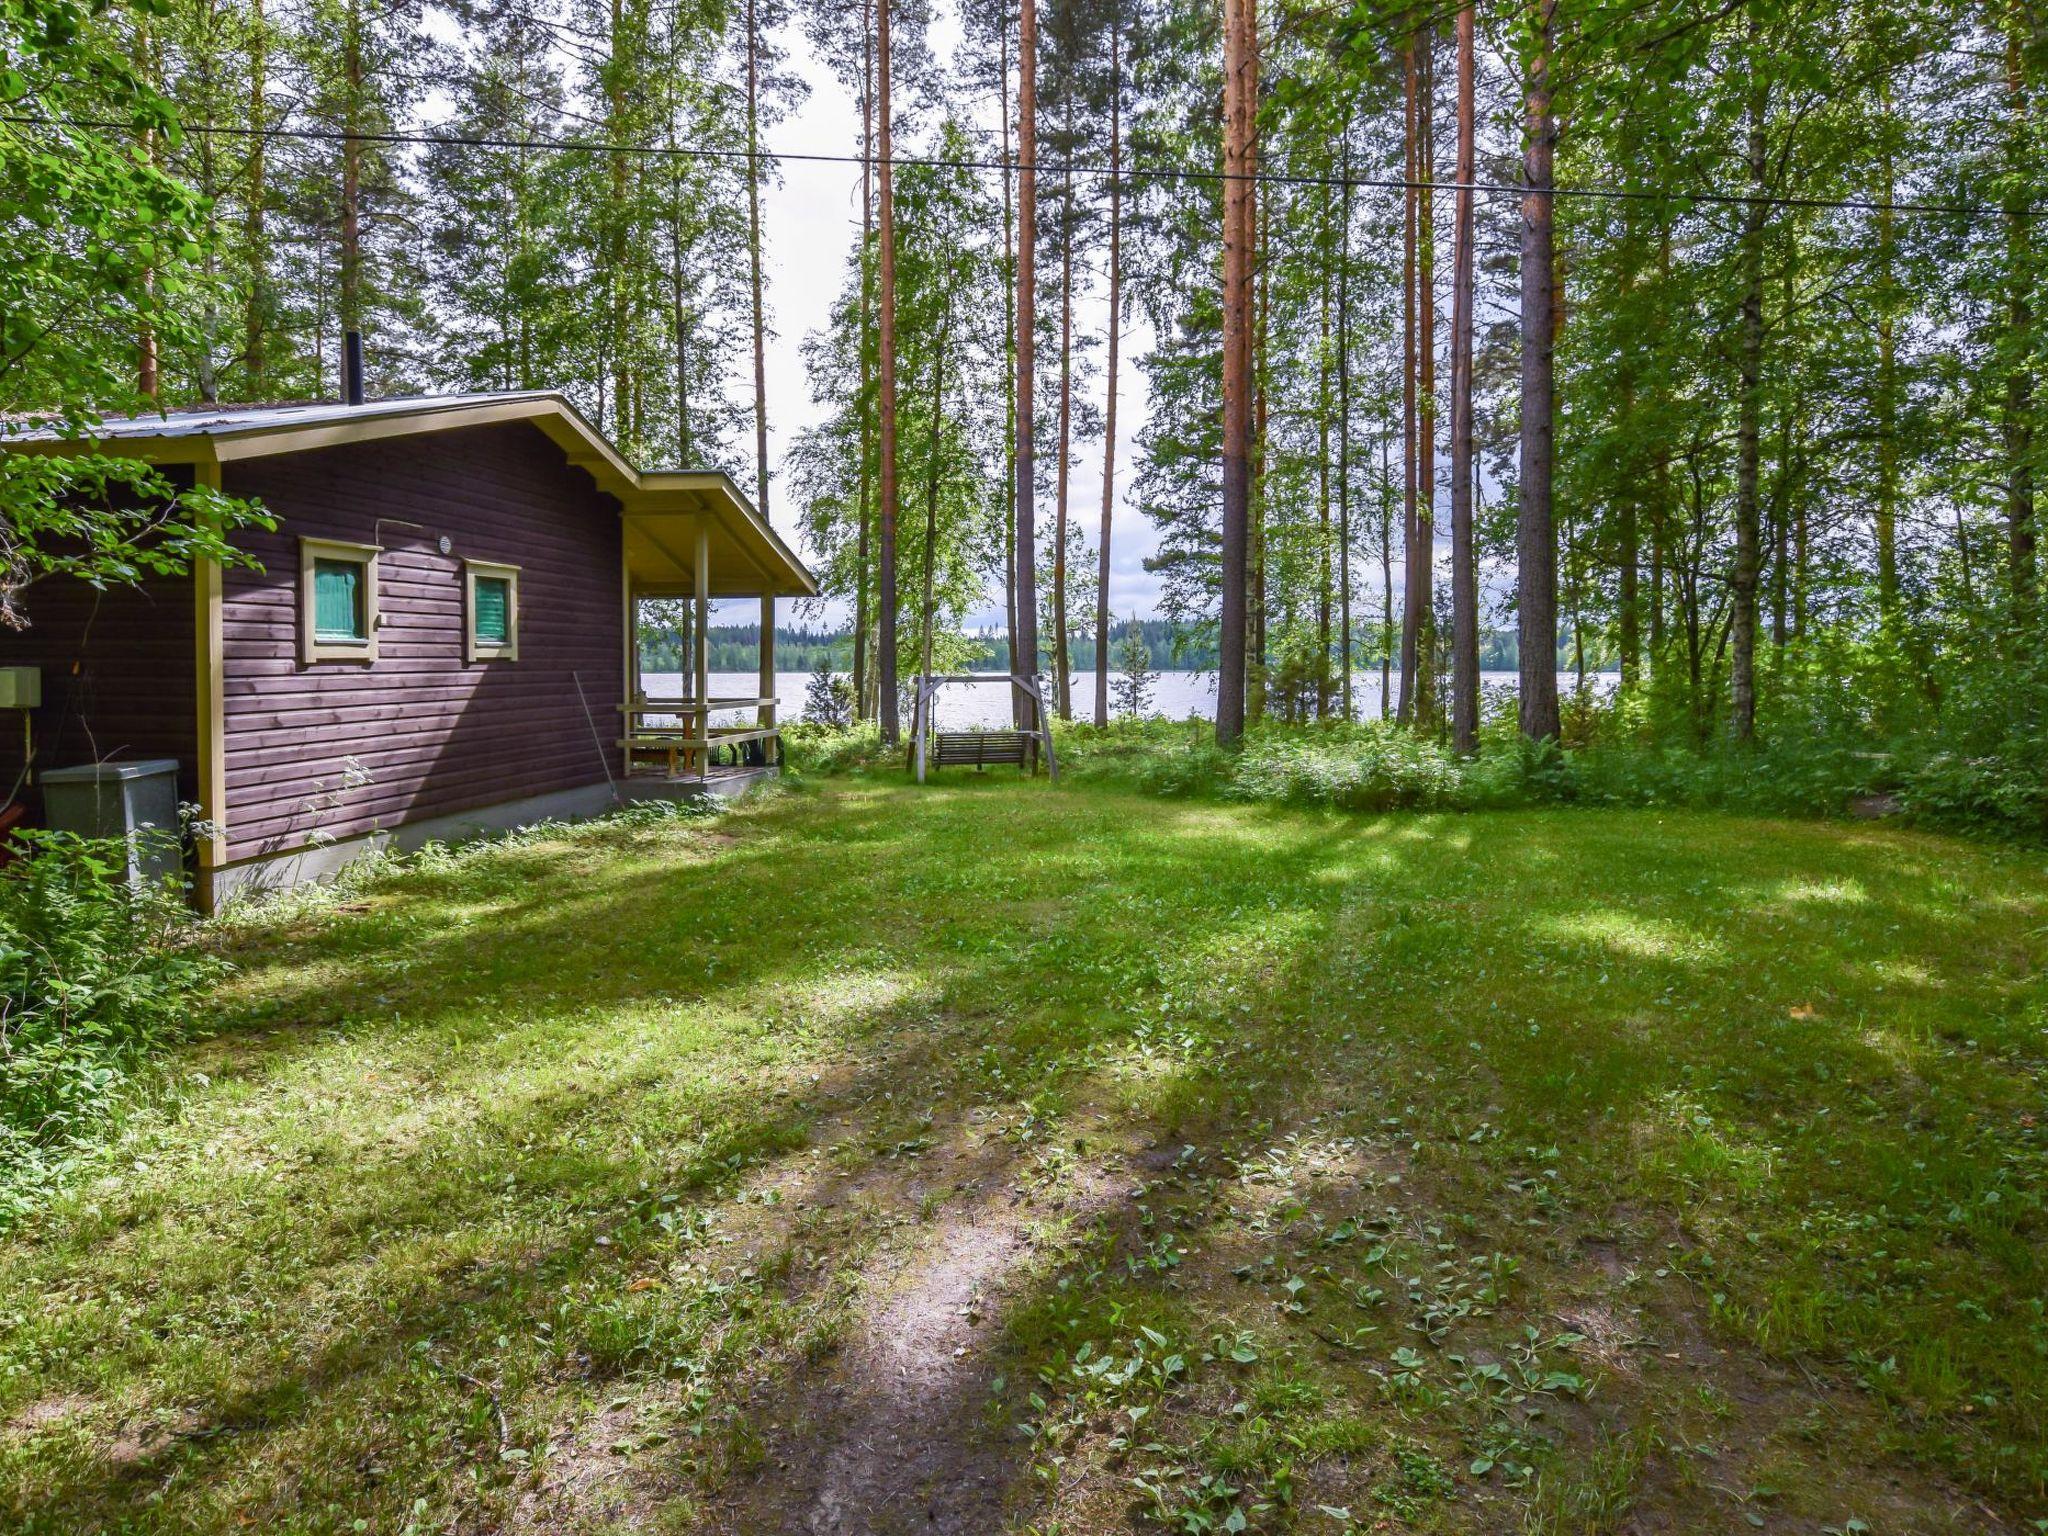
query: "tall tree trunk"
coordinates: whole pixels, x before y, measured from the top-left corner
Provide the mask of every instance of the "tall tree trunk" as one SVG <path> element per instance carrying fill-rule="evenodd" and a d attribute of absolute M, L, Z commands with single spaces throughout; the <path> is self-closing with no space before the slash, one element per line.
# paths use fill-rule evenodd
<path fill-rule="evenodd" d="M 1650 592 L 1648 604 L 1648 631 L 1647 654 L 1650 676 L 1654 681 L 1659 675 L 1665 641 L 1665 578 L 1668 561 L 1665 530 L 1667 517 L 1668 493 L 1668 488 L 1652 500 L 1649 536 L 1650 540 Z"/>
<path fill-rule="evenodd" d="M 1094 693 L 1093 712 L 1097 728 L 1106 726 L 1109 715 L 1109 603 L 1121 302 L 1121 30 L 1120 17 L 1113 12 L 1110 21 L 1110 150 L 1108 260 L 1108 299 L 1102 503 L 1097 560 Z"/>
<path fill-rule="evenodd" d="M 1742 288 L 1738 339 L 1739 361 L 1735 528 L 1735 548 L 1731 582 L 1731 727 L 1738 741 L 1754 739 L 1756 715 L 1755 665 L 1761 549 L 1759 478 L 1763 336 L 1764 238 L 1768 209 L 1760 199 L 1767 193 L 1766 95 L 1761 80 L 1752 85 L 1747 112 L 1747 161 L 1749 188 L 1754 200 L 1745 205 L 1741 242 Z M 1760 30 L 1753 20 L 1749 29 L 1749 51 L 1753 65 L 1760 66 Z"/>
<path fill-rule="evenodd" d="M 1351 200 L 1351 123 L 1348 116 L 1344 126 L 1341 160 L 1343 180 L 1340 215 L 1342 223 L 1339 238 L 1336 354 L 1338 401 L 1338 535 L 1340 638 L 1341 715 L 1347 722 L 1355 718 L 1353 687 L 1351 481 L 1350 441 L 1351 429 L 1349 331 Z"/>
<path fill-rule="evenodd" d="M 1766 519 L 1766 543 L 1770 551 L 1771 627 L 1770 631 L 1773 648 L 1781 653 L 1789 642 L 1790 633 L 1788 604 L 1790 595 L 1789 584 L 1790 521 L 1781 507 L 1774 505 Z"/>
<path fill-rule="evenodd" d="M 1382 438 L 1381 514 L 1380 521 L 1380 558 L 1382 578 L 1380 688 L 1380 720 L 1386 720 L 1394 708 L 1392 696 L 1394 662 L 1396 649 L 1396 623 L 1393 604 L 1393 571 L 1392 534 L 1397 497 L 1392 479 L 1390 438 Z"/>
<path fill-rule="evenodd" d="M 1008 671 L 1020 673 L 1017 572 L 1017 455 L 1018 451 L 1017 374 L 1018 342 L 1015 275 L 1017 257 L 1009 86 L 1010 34 L 1007 14 L 999 24 L 999 84 L 1003 169 L 1005 374 L 1004 454 L 1005 458 L 1004 523 L 1004 585 Z M 1016 689 L 1007 689 L 1013 726 L 1024 726 L 1024 703 Z"/>
<path fill-rule="evenodd" d="M 511 273 L 523 265 L 532 252 L 534 235 L 531 191 L 533 150 L 523 149 L 517 152 L 511 214 L 512 228 L 503 259 L 501 283 L 506 291 L 505 305 L 514 323 L 505 366 L 508 388 L 526 389 L 535 388 L 533 350 L 534 321 L 527 305 L 511 299 Z M 519 80 L 521 87 L 526 88 L 531 77 L 525 62 L 521 62 Z"/>
<path fill-rule="evenodd" d="M 1400 679 L 1397 720 L 1405 725 L 1414 719 L 1417 627 L 1415 601 L 1418 532 L 1417 347 L 1417 176 L 1418 78 L 1415 34 L 1411 31 L 1404 44 L 1402 59 L 1403 101 L 1403 336 L 1402 391 L 1403 442 L 1402 541 L 1403 597 L 1400 636 Z"/>
<path fill-rule="evenodd" d="M 1661 433 L 1654 445 L 1650 481 L 1651 596 L 1649 606 L 1648 662 L 1650 675 L 1654 681 L 1664 660 L 1667 636 L 1666 575 L 1672 568 L 1670 533 L 1674 525 L 1672 514 L 1673 499 L 1670 446 Z M 1658 294 L 1661 298 L 1669 292 L 1672 249 L 1671 223 L 1668 214 L 1659 219 L 1658 240 Z M 1653 385 L 1653 403 L 1661 408 L 1667 396 L 1661 383 Z"/>
<path fill-rule="evenodd" d="M 1037 197 L 1036 169 L 1037 21 L 1036 0 L 1021 0 L 1019 25 L 1018 154 L 1018 233 L 1016 287 L 1016 551 L 1015 556 L 1017 649 L 1013 656 L 1013 671 L 1028 678 L 1038 674 L 1039 658 L 1035 557 L 1035 369 Z"/>
<path fill-rule="evenodd" d="M 930 426 L 930 448 L 927 474 L 921 614 L 921 673 L 928 676 L 932 672 L 933 654 L 935 568 L 937 549 L 937 516 L 943 473 L 943 432 L 945 364 L 949 350 L 955 293 L 950 282 L 945 292 L 933 366 Z"/>
<path fill-rule="evenodd" d="M 1254 324 L 1250 343 L 1253 415 L 1248 500 L 1247 570 L 1247 716 L 1255 722 L 1267 715 L 1269 670 L 1268 623 L 1269 597 L 1266 512 L 1266 465 L 1268 448 L 1270 273 L 1262 257 L 1269 240 L 1271 199 L 1258 197 L 1255 154 L 1251 159 L 1254 206 L 1251 221 L 1250 257 L 1255 299 Z"/>
<path fill-rule="evenodd" d="M 879 629 L 877 662 L 881 740 L 885 747 L 893 747 L 900 739 L 899 705 L 897 685 L 897 522 L 899 509 L 896 378 L 896 315 L 891 98 L 891 0 L 879 0 L 877 34 L 879 173 L 879 294 L 878 345 L 880 442 Z"/>
<path fill-rule="evenodd" d="M 1223 15 L 1223 198 L 1221 580 L 1216 737 L 1225 746 L 1241 738 L 1245 719 L 1247 594 L 1252 416 L 1251 299 L 1254 187 L 1251 178 L 1256 113 L 1255 0 L 1224 0 Z"/>
<path fill-rule="evenodd" d="M 680 160 L 670 162 L 673 168 L 671 193 L 674 203 L 669 222 L 669 276 L 674 355 L 674 378 L 677 406 L 677 463 L 687 466 L 693 455 L 689 402 L 689 322 L 683 253 Z"/>
<path fill-rule="evenodd" d="M 872 390 L 869 262 L 873 244 L 873 129 L 874 121 L 872 0 L 862 0 L 862 241 L 860 263 L 860 470 L 856 560 L 856 603 L 852 681 L 857 716 L 869 719 L 869 568 L 872 509 L 872 440 L 870 432 Z"/>
<path fill-rule="evenodd" d="M 1551 54 L 1556 0 L 1533 0 L 1534 39 L 1526 78 L 1524 168 L 1521 229 L 1521 415 L 1518 527 L 1518 616 L 1519 724 L 1524 736 L 1541 741 L 1561 734 L 1557 686 L 1556 548 L 1552 504 L 1555 333 L 1553 168 L 1556 131 L 1552 109 Z"/>
<path fill-rule="evenodd" d="M 1627 692 L 1642 686 L 1640 496 L 1632 487 L 1619 498 L 1616 509 L 1619 552 L 1617 572 L 1617 643 L 1621 688 Z"/>
<path fill-rule="evenodd" d="M 205 285 L 195 381 L 201 402 L 212 405 L 219 400 L 216 355 L 219 326 L 219 201 L 222 190 L 218 183 L 213 134 L 204 131 L 197 136 L 200 161 L 199 188 L 206 200 L 205 229 L 201 262 Z M 210 105 L 214 102 L 217 10 L 209 4 L 201 8 L 205 26 L 196 73 L 202 99 Z"/>
<path fill-rule="evenodd" d="M 1808 607 L 1809 552 L 1808 511 L 1803 497 L 1794 512 L 1792 535 L 1792 604 L 1791 635 L 1795 641 L 1806 634 Z"/>
<path fill-rule="evenodd" d="M 1969 537 L 1970 530 L 1966 521 L 1962 504 L 1958 503 L 1955 508 L 1956 525 L 1955 529 L 1962 603 L 1966 610 L 1975 606 L 1975 598 Z"/>
<path fill-rule="evenodd" d="M 760 153 L 758 90 L 759 52 L 758 0 L 746 0 L 746 105 L 748 149 L 747 172 L 756 455 L 757 510 L 765 520 L 769 512 L 768 424 L 765 376 L 765 323 L 762 274 L 762 232 L 760 212 Z"/>
<path fill-rule="evenodd" d="M 1318 504 L 1317 656 L 1314 679 L 1316 719 L 1327 720 L 1330 702 L 1330 654 L 1332 603 L 1330 444 L 1331 414 L 1331 274 L 1328 261 L 1330 200 L 1329 188 L 1321 188 L 1323 229 L 1320 233 L 1324 248 L 1320 254 L 1320 305 L 1316 410 L 1319 450 L 1317 458 Z"/>
<path fill-rule="evenodd" d="M 627 202 L 629 186 L 628 156 L 614 152 L 609 161 L 611 202 L 606 239 L 610 310 L 613 421 L 610 428 L 622 446 L 632 453 L 630 406 L 632 375 L 629 353 L 630 301 L 627 286 Z M 614 144 L 626 142 L 626 65 L 623 58 L 625 23 L 623 0 L 611 0 L 608 68 L 606 72 L 607 138 Z M 347 318 L 349 260 L 344 255 L 344 330 L 354 322 Z"/>
<path fill-rule="evenodd" d="M 1639 593 L 1640 559 L 1639 513 L 1642 497 L 1633 456 L 1624 469 L 1624 482 L 1613 496 L 1617 551 L 1616 570 L 1617 590 L 1616 621 L 1621 690 L 1625 693 L 1638 688 L 1641 678 Z M 1620 423 L 1630 431 L 1638 418 L 1636 383 L 1640 348 L 1632 335 L 1623 338 L 1615 368 Z M 1618 302 L 1626 307 L 1631 301 L 1637 276 L 1635 208 L 1632 204 L 1623 206 L 1622 261 L 1618 282 Z"/>
<path fill-rule="evenodd" d="M 1799 444 L 1803 436 L 1799 396 L 1793 395 L 1779 412 L 1773 475 L 1765 526 L 1771 555 L 1772 643 L 1780 653 L 1789 644 L 1792 633 L 1790 615 L 1793 569 L 1791 556 L 1792 506 L 1798 499 Z M 1782 313 L 1795 313 L 1798 290 L 1796 249 L 1796 239 L 1787 242 L 1791 249 L 1782 267 Z M 1898 472 L 1895 460 L 1889 471 L 1895 485 Z M 1896 427 L 1896 409 L 1891 412 Z"/>
<path fill-rule="evenodd" d="M 1417 236 L 1418 384 L 1417 491 L 1415 562 L 1408 604 L 1412 614 L 1416 668 L 1413 722 L 1419 729 L 1434 726 L 1437 716 L 1435 657 L 1436 624 L 1434 604 L 1435 436 L 1437 421 L 1435 344 L 1434 87 L 1434 23 L 1429 24 L 1422 34 L 1417 121 Z"/>
<path fill-rule="evenodd" d="M 1056 708 L 1061 720 L 1072 720 L 1070 633 L 1066 597 L 1072 422 L 1072 345 L 1074 204 L 1071 162 L 1062 182 L 1060 241 L 1061 263 L 1060 284 L 1061 298 L 1058 426 L 1059 439 L 1056 472 L 1056 538 L 1053 565 L 1053 638 Z M 1068 161 L 1073 154 L 1072 84 L 1069 80 L 1064 93 L 1066 99 L 1065 124 Z"/>
<path fill-rule="evenodd" d="M 1880 208 L 1877 214 L 1877 247 L 1878 285 L 1876 321 L 1879 353 L 1875 403 L 1877 415 L 1875 536 L 1878 571 L 1878 607 L 1881 628 L 1890 639 L 1899 637 L 1901 602 L 1897 534 L 1899 494 L 1897 324 L 1898 311 L 1896 217 L 1892 209 L 1896 191 L 1892 152 L 1888 142 L 1881 154 Z M 1880 86 L 1880 107 L 1887 121 L 1891 114 L 1890 91 Z"/>
<path fill-rule="evenodd" d="M 154 305 L 158 277 L 152 266 L 143 272 L 144 311 L 136 333 L 136 377 L 138 394 L 151 400 L 157 397 L 160 385 L 159 337 L 151 314 Z M 138 11 L 135 21 L 132 62 L 137 76 L 147 82 L 155 81 L 154 40 L 151 17 Z M 152 166 L 159 163 L 158 135 L 153 127 L 143 126 L 138 132 L 137 143 L 141 158 Z"/>
<path fill-rule="evenodd" d="M 1584 568 L 1580 550 L 1574 541 L 1571 515 L 1567 510 L 1562 532 L 1565 557 L 1565 578 L 1569 619 L 1572 638 L 1575 676 L 1574 693 L 1582 706 L 1587 690 L 1587 669 L 1584 640 L 1583 607 Z"/>
<path fill-rule="evenodd" d="M 2006 377 L 2003 430 L 2006 465 L 2006 509 L 2009 583 L 2016 610 L 2028 604 L 2036 586 L 2036 493 L 2034 463 L 2035 340 L 2034 297 L 2035 275 L 2031 217 L 2026 210 L 2031 161 L 2028 149 L 2031 105 L 2026 68 L 2027 27 L 2042 25 L 2027 6 L 2015 0 L 2006 25 L 2005 72 L 2009 131 L 2008 173 L 2012 187 L 2006 221 L 2006 327 L 2012 354 Z"/>
<path fill-rule="evenodd" d="M 245 233 L 250 271 L 244 314 L 244 364 L 250 401 L 264 401 L 269 387 L 266 343 L 271 289 L 267 228 L 267 169 L 266 165 L 268 28 L 262 0 L 252 0 L 249 60 L 249 108 L 252 137 L 247 167 L 248 187 L 246 196 Z"/>
<path fill-rule="evenodd" d="M 1640 598 L 1640 511 L 1642 495 L 1633 457 L 1624 470 L 1625 483 L 1615 492 L 1614 507 L 1617 552 L 1616 569 L 1617 591 L 1616 622 L 1621 690 L 1626 693 L 1639 687 L 1641 679 Z M 1639 359 L 1637 342 L 1630 336 L 1623 339 L 1615 371 L 1621 422 L 1631 430 L 1638 417 L 1636 382 Z M 1623 247 L 1625 254 L 1619 281 L 1620 303 L 1629 303 L 1636 280 L 1636 229 L 1633 205 L 1624 208 Z"/>
<path fill-rule="evenodd" d="M 1473 495 L 1473 365 L 1476 283 L 1474 182 L 1476 159 L 1476 89 L 1475 6 L 1469 0 L 1457 16 L 1457 127 L 1453 302 L 1451 349 L 1451 490 L 1453 554 L 1453 692 L 1452 725 L 1455 750 L 1466 755 L 1476 750 L 1479 715 L 1478 597 Z"/>

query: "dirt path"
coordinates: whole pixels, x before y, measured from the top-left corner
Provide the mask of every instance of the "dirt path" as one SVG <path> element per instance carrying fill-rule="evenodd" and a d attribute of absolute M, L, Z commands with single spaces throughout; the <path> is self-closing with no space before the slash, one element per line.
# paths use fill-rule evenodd
<path fill-rule="evenodd" d="M 1014 1435 L 990 1412 L 1003 1319 L 1074 1223 L 1086 1221 L 1112 1197 L 1105 1169 L 1120 1158 L 1076 1160 L 1049 1174 L 1036 1157 L 970 1118 L 932 1128 L 932 1148 L 909 1163 L 872 1162 L 840 1186 L 839 1201 L 849 1216 L 893 1230 L 854 1278 L 838 1346 L 828 1357 L 795 1371 L 749 1412 L 767 1447 L 758 1474 L 728 1487 L 717 1522 L 721 1528 L 818 1536 L 982 1536 L 1004 1529 L 1012 1490 L 1025 1469 Z"/>
<path fill-rule="evenodd" d="M 840 1356 L 830 1392 L 840 1419 L 837 1437 L 826 1452 L 801 1528 L 811 1536 L 877 1536 L 884 1532 L 987 1532 L 998 1528 L 1013 1462 L 983 1425 L 990 1378 L 985 1349 L 1005 1281 L 1028 1260 L 1032 1247 L 1017 1204 L 999 1191 L 987 1191 L 970 1203 L 945 1212 L 877 1291 L 852 1343 Z"/>

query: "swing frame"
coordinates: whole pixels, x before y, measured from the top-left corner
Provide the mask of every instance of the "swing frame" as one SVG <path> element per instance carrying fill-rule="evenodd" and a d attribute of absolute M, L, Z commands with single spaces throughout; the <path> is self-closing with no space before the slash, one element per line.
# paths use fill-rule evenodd
<path fill-rule="evenodd" d="M 1004 675 L 1015 691 L 1021 693 L 1029 703 L 1031 723 L 1015 731 L 1030 742 L 1019 765 L 1029 776 L 1036 773 L 1036 759 L 1041 746 L 1050 782 L 1058 783 L 1057 760 L 1043 694 L 1038 679 L 1017 674 L 925 674 L 920 674 L 913 709 L 911 756 L 916 782 L 926 783 L 928 764 L 940 734 L 972 734 L 976 733 L 938 733 L 933 725 L 932 704 L 939 689 L 945 685 L 986 683 Z"/>

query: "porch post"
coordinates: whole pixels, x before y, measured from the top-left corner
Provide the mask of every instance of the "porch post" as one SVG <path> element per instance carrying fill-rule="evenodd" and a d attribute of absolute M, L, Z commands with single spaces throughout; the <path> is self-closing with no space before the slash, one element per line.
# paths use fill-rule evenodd
<path fill-rule="evenodd" d="M 709 534 L 707 522 L 701 515 L 697 522 L 693 557 L 694 605 L 694 694 L 697 704 L 694 734 L 700 741 L 698 766 L 700 777 L 708 777 L 709 761 L 708 737 L 710 708 L 709 703 L 708 631 L 709 581 L 708 562 Z"/>
<path fill-rule="evenodd" d="M 633 767 L 633 752 L 628 743 L 643 722 L 636 708 L 642 698 L 642 682 L 637 628 L 638 610 L 632 575 L 630 555 L 625 545 L 622 521 L 621 560 L 621 675 L 622 687 L 619 748 L 622 758 L 622 779 L 631 779 Z"/>
<path fill-rule="evenodd" d="M 773 701 L 776 694 L 775 639 L 775 601 L 772 593 L 764 593 L 760 600 L 760 637 L 758 649 L 759 683 L 759 696 L 772 701 L 758 707 L 757 723 L 760 728 L 774 728 L 777 722 L 777 706 Z"/>
<path fill-rule="evenodd" d="M 628 579 L 622 594 L 624 641 L 624 699 L 628 712 L 628 727 L 632 724 L 630 713 L 643 694 L 643 689 L 637 632 L 637 603 Z"/>

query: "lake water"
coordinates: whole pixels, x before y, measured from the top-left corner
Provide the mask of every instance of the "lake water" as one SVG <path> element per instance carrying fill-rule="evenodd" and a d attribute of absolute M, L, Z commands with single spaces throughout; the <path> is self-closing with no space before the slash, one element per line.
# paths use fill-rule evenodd
<path fill-rule="evenodd" d="M 997 677 L 986 682 L 942 687 L 935 703 L 936 722 L 941 728 L 968 729 L 1010 724 L 1009 684 Z M 1175 719 L 1214 717 L 1216 674 L 1206 671 L 1168 671 L 1154 674 L 1150 714 Z M 778 718 L 785 723 L 801 719 L 810 673 L 777 673 Z M 1380 715 L 1380 680 L 1377 670 L 1354 673 L 1354 700 L 1358 719 L 1372 719 Z M 759 682 L 756 673 L 710 673 L 712 696 L 754 696 Z M 679 697 L 683 686 L 680 673 L 643 673 L 643 691 L 652 699 Z M 1072 678 L 1072 696 L 1077 719 L 1092 719 L 1094 673 L 1077 671 Z M 1513 672 L 1482 672 L 1482 687 L 1512 694 L 1518 680 Z M 718 724 L 752 718 L 752 710 L 713 712 Z M 1605 692 L 1615 684 L 1613 674 L 1598 674 L 1589 680 L 1596 691 Z M 1567 694 L 1574 685 L 1573 675 L 1560 673 L 1560 691 Z M 1112 699 L 1117 678 L 1111 676 Z"/>

